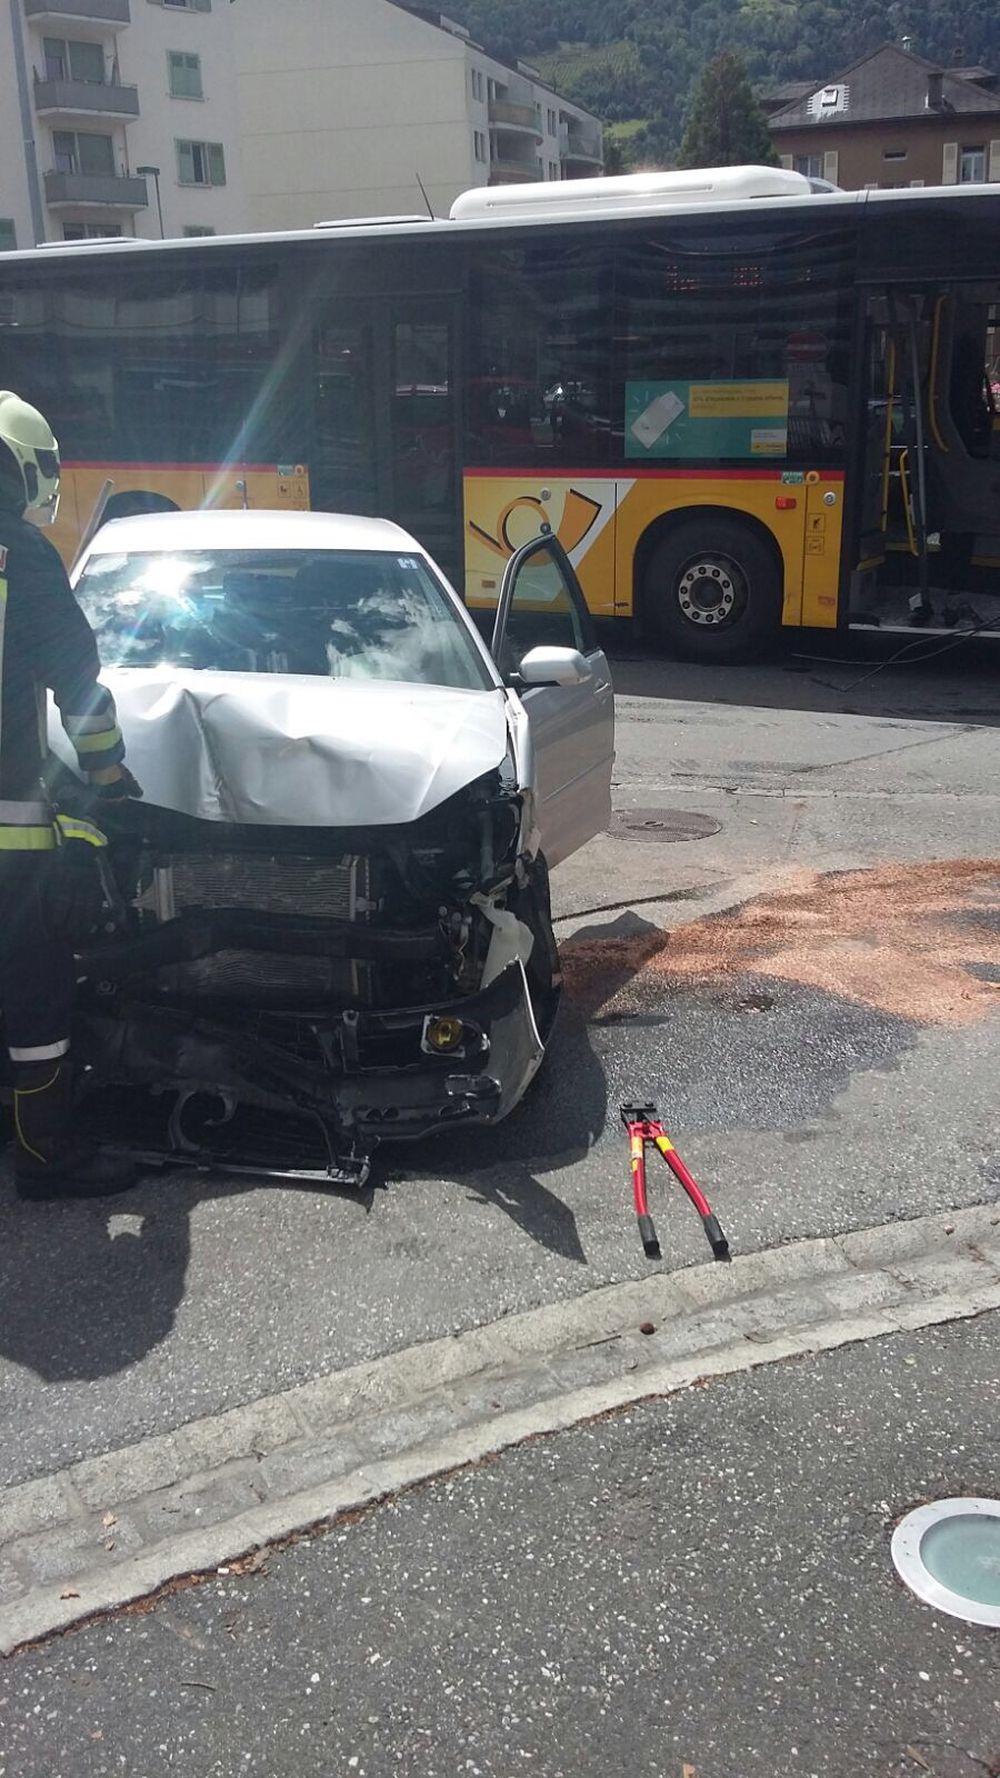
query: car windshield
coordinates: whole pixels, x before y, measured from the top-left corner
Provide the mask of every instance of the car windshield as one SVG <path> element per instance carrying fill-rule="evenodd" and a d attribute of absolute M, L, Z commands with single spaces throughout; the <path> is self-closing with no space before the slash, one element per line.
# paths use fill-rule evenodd
<path fill-rule="evenodd" d="M 416 555 L 328 550 L 192 550 L 188 551 L 92 555 L 77 585 L 75 593 L 95 632 L 104 666 L 199 669 L 397 681 L 471 690 L 487 688 L 494 682 L 447 594 L 423 560 Z"/>

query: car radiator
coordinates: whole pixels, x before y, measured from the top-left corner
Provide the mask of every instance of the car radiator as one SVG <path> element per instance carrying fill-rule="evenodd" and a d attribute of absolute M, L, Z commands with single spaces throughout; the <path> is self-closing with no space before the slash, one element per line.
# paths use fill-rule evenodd
<path fill-rule="evenodd" d="M 248 908 L 261 912 L 346 920 L 365 919 L 368 910 L 369 860 L 353 856 L 323 860 L 238 853 L 185 853 L 160 860 L 154 876 L 154 906 L 161 922 L 192 908 Z M 364 997 L 368 968 L 348 960 L 228 950 L 169 971 L 169 988 L 185 997 L 235 1000 L 259 1007 Z"/>

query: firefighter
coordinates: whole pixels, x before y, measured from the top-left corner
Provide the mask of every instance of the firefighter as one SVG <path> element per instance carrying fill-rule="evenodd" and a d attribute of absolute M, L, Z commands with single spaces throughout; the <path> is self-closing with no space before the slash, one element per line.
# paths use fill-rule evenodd
<path fill-rule="evenodd" d="M 70 1037 L 75 979 L 74 949 L 95 925 L 102 905 L 100 851 L 107 844 L 96 825 L 55 812 L 46 792 L 45 691 L 51 690 L 82 770 L 102 799 L 119 800 L 142 793 L 123 764 L 124 750 L 112 697 L 100 684 L 96 644 L 55 548 L 24 514 L 29 507 L 55 518 L 60 470 L 57 442 L 42 414 L 10 391 L 0 391 L 0 1004 L 13 1081 L 16 1186 L 23 1198 L 94 1197 L 126 1190 L 136 1180 L 133 1166 L 82 1141 L 75 1127 Z"/>

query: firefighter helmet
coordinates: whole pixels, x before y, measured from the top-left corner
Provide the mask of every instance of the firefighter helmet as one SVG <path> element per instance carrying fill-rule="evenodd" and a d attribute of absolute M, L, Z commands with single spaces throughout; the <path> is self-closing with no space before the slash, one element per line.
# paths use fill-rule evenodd
<path fill-rule="evenodd" d="M 5 494 L 20 507 L 39 509 L 52 523 L 58 507 L 60 464 L 58 444 L 48 423 L 40 412 L 11 391 L 0 390 L 0 500 Z"/>

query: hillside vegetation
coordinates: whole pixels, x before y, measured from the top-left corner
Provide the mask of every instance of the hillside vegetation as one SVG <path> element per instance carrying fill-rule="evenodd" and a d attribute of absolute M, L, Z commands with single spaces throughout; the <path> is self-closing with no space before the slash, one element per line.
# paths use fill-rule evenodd
<path fill-rule="evenodd" d="M 620 0 L 612 7 L 604 0 L 448 0 L 447 10 L 481 41 L 510 60 L 527 59 L 564 92 L 611 123 L 639 121 L 643 127 L 622 132 L 622 144 L 631 159 L 664 159 L 677 151 L 693 86 L 706 61 L 725 48 L 739 51 L 756 86 L 764 89 L 789 80 L 826 79 L 879 43 L 910 36 L 914 50 L 936 61 L 1000 66 L 1000 7 L 939 0 L 771 0 Z"/>

